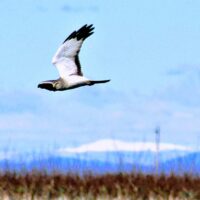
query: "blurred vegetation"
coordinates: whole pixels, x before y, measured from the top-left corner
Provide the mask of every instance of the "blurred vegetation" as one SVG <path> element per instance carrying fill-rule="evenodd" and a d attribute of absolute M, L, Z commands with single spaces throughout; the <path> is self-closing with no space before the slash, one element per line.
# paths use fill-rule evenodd
<path fill-rule="evenodd" d="M 142 200 L 149 199 L 182 199 L 180 200 L 189 199 L 200 199 L 200 178 L 187 174 L 181 176 L 177 176 L 173 174 L 169 175 L 154 175 L 131 172 L 133 173 L 123 173 L 111 174 L 97 175 L 90 173 L 86 173 L 83 175 L 79 175 L 71 173 L 64 174 L 56 172 L 50 174 L 43 171 L 22 172 L 20 173 L 6 171 L 8 172 L 0 172 L 0 199 L 12 199 L 16 200 L 29 199 L 85 199 L 89 200 L 96 199 L 120 199 L 125 200 L 138 199 Z"/>

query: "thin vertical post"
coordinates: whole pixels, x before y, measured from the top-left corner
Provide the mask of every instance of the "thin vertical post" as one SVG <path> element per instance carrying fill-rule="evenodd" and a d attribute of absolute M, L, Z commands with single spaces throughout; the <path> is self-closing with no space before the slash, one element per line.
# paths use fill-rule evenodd
<path fill-rule="evenodd" d="M 159 170 L 159 158 L 160 144 L 160 128 L 158 125 L 155 130 L 155 137 L 156 149 L 155 162 L 156 174 L 158 174 Z"/>

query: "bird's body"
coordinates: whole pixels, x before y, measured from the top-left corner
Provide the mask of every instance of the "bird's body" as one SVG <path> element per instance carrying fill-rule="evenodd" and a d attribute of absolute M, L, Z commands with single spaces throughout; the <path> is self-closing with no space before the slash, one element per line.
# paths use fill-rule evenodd
<path fill-rule="evenodd" d="M 39 88 L 46 89 L 52 91 L 59 91 L 71 89 L 87 85 L 89 86 L 100 83 L 105 83 L 111 80 L 101 80 L 97 81 L 91 80 L 83 76 L 80 63 L 78 56 L 81 47 L 84 40 L 91 35 L 94 28 L 90 24 L 89 26 L 85 25 L 77 31 L 72 32 L 58 49 L 52 60 L 52 62 L 56 67 L 58 70 L 60 76 L 61 77 L 56 80 L 50 80 L 41 82 L 38 86 Z"/>

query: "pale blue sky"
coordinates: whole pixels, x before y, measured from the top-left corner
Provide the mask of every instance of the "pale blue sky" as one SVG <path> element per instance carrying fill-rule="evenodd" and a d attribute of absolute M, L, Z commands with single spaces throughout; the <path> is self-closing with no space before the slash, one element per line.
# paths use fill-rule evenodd
<path fill-rule="evenodd" d="M 78 0 L 74 1 L 22 0 L 17 1 L 11 0 L 1 0 L 0 5 L 1 12 L 0 22 L 1 26 L 0 37 L 1 45 L 0 52 L 1 56 L 0 103 L 0 132 L 1 136 L 0 147 L 2 149 L 9 145 L 13 148 L 25 151 L 36 149 L 59 147 L 80 144 L 104 138 L 112 138 L 135 141 L 154 141 L 153 129 L 160 124 L 162 132 L 162 141 L 174 143 L 198 146 L 200 141 L 200 18 L 200 2 L 196 0 L 172 0 L 162 1 L 158 0 L 126 1 Z M 111 78 L 111 82 L 107 84 L 54 93 L 37 89 L 37 83 L 43 80 L 57 78 L 58 74 L 51 62 L 52 57 L 60 44 L 73 31 L 86 23 L 95 25 L 95 33 L 85 41 L 80 54 L 80 58 L 85 76 L 97 79 Z"/>

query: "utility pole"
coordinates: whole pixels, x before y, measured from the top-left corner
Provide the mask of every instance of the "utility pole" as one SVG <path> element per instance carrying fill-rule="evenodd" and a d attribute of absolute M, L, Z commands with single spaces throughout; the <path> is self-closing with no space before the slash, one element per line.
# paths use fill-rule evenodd
<path fill-rule="evenodd" d="M 160 146 L 160 126 L 157 126 L 155 129 L 155 139 L 156 149 L 155 162 L 156 174 L 158 174 L 159 168 L 159 152 L 160 148 L 159 150 Z"/>

